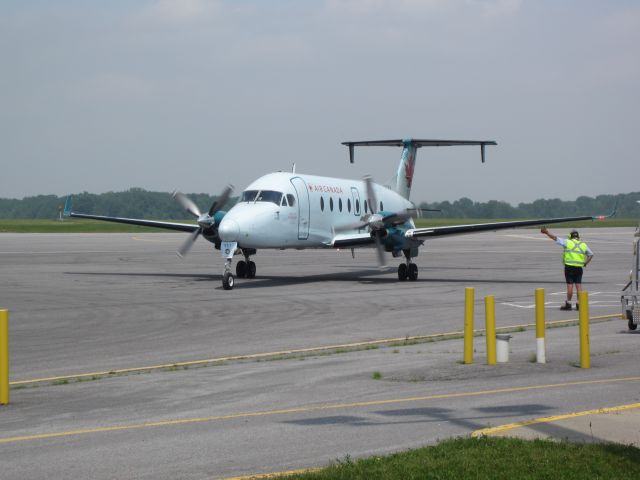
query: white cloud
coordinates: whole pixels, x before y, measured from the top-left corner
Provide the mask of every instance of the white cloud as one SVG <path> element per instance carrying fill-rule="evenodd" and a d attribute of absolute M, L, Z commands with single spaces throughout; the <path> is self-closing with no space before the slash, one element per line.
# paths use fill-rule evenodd
<path fill-rule="evenodd" d="M 386 12 L 402 15 L 447 12 L 458 13 L 465 12 L 469 14 L 481 14 L 494 17 L 515 14 L 520 8 L 523 0 L 397 0 L 393 1 L 387 0 L 327 0 L 326 5 L 327 10 L 337 13 L 357 15 L 376 15 Z"/>
<path fill-rule="evenodd" d="M 159 23 L 164 24 L 177 24 L 188 23 L 196 21 L 208 20 L 215 17 L 221 10 L 221 3 L 217 0 L 157 0 L 146 9 L 139 14 L 138 19 L 143 22 Z"/>
<path fill-rule="evenodd" d="M 89 101 L 110 102 L 138 100 L 151 96 L 157 93 L 155 87 L 152 82 L 141 77 L 122 72 L 106 72 L 94 76 L 84 81 L 79 82 L 75 91 L 78 100 L 83 101 Z"/>
<path fill-rule="evenodd" d="M 490 17 L 497 17 L 510 16 L 516 14 L 520 9 L 523 0 L 467 0 L 468 4 L 473 7 L 479 7 L 483 14 Z"/>
<path fill-rule="evenodd" d="M 398 0 L 394 1 L 384 0 L 327 0 L 326 5 L 327 10 L 332 11 L 337 13 L 361 15 L 378 14 L 385 11 L 390 11 L 404 14 L 414 12 L 423 12 L 444 9 L 448 7 L 452 2 L 445 0 Z"/>

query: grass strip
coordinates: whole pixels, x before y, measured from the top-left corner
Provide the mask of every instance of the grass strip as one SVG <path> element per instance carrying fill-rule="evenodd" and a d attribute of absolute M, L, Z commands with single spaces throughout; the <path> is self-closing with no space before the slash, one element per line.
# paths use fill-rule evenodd
<path fill-rule="evenodd" d="M 454 480 L 470 478 L 477 480 L 514 479 L 561 479 L 566 480 L 607 479 L 631 480 L 640 478 L 640 448 L 618 444 L 572 443 L 561 441 L 482 437 L 477 438 L 457 438 L 443 441 L 434 446 L 410 450 L 386 456 L 375 456 L 355 461 L 348 457 L 322 469 L 307 472 L 267 477 L 294 480 L 349 480 L 368 479 L 400 480 L 415 479 Z M 248 478 L 267 478 L 257 476 Z"/>
<path fill-rule="evenodd" d="M 105 378 L 158 371 L 175 371 L 186 370 L 192 367 L 203 367 L 223 365 L 227 363 L 243 361 L 275 361 L 316 357 L 377 349 L 381 347 L 400 347 L 463 338 L 463 331 L 453 332 L 365 341 L 336 345 L 311 347 L 282 351 L 247 354 L 146 366 L 111 370 L 32 379 L 10 381 L 11 388 L 23 388 L 28 385 L 50 384 L 55 385 L 66 385 L 72 382 L 93 381 Z M 534 323 L 500 327 L 496 329 L 497 333 L 521 332 L 536 327 Z M 578 319 L 546 321 L 546 329 L 574 326 L 580 323 Z M 589 318 L 591 324 L 604 322 L 622 317 L 618 314 L 602 315 Z M 484 335 L 485 329 L 474 330 L 474 337 Z"/>

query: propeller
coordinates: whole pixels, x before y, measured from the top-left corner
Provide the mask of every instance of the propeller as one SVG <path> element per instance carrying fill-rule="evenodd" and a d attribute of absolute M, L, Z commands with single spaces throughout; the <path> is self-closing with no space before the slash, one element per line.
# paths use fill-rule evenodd
<path fill-rule="evenodd" d="M 379 267 L 385 267 L 386 265 L 384 253 L 384 248 L 382 244 L 382 237 L 386 235 L 386 231 L 384 228 L 384 219 L 382 215 L 378 213 L 372 213 L 367 220 L 367 223 L 376 242 L 376 247 Z M 372 177 L 368 175 L 364 177 L 367 193 L 368 202 L 370 210 L 374 212 L 379 206 L 373 185 Z"/>
<path fill-rule="evenodd" d="M 197 218 L 199 228 L 193 231 L 177 251 L 178 256 L 185 257 L 188 253 L 197 239 L 203 231 L 215 227 L 215 215 L 225 204 L 228 200 L 233 190 L 232 186 L 228 185 L 212 204 L 207 213 L 203 214 L 195 203 L 189 198 L 181 192 L 175 191 L 172 196 L 185 210 Z"/>
<path fill-rule="evenodd" d="M 368 227 L 372 236 L 375 240 L 377 253 L 378 262 L 380 267 L 385 267 L 386 265 L 384 254 L 384 248 L 382 243 L 382 239 L 386 234 L 385 224 L 386 218 L 381 213 L 370 213 L 361 217 L 360 221 L 338 226 L 334 228 L 334 233 L 339 233 L 345 231 L 359 229 Z M 372 212 L 377 208 L 378 203 L 373 184 L 372 177 L 368 175 L 364 177 L 368 204 Z"/>
<path fill-rule="evenodd" d="M 379 205 L 375 192 L 372 177 L 370 176 L 364 176 L 368 204 L 372 213 L 366 214 L 361 217 L 359 221 L 341 225 L 334 228 L 334 233 L 340 233 L 346 231 L 358 230 L 364 228 L 368 228 L 376 243 L 377 254 L 378 262 L 381 267 L 385 266 L 384 248 L 382 239 L 387 235 L 387 227 L 390 225 L 399 225 L 404 223 L 410 219 L 419 217 L 422 211 L 440 211 L 431 209 L 408 208 L 398 212 L 388 214 L 384 214 L 379 211 L 375 211 Z"/>

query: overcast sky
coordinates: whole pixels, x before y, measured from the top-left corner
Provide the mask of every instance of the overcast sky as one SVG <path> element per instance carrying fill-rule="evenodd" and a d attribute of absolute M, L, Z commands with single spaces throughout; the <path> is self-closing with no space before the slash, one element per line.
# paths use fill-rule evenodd
<path fill-rule="evenodd" d="M 379 184 L 387 182 L 396 170 L 401 150 L 388 147 L 356 149 L 356 163 L 350 166 L 344 141 L 402 138 L 497 140 L 498 147 L 487 147 L 487 163 L 481 165 L 479 147 L 423 148 L 419 151 L 411 199 L 417 202 L 453 200 L 466 196 L 476 201 L 501 200 L 515 204 L 541 198 L 570 198 L 640 191 L 637 139 L 640 135 L 640 3 L 636 1 L 484 0 L 368 0 L 266 1 L 179 0 L 39 1 L 0 1 L 0 198 L 20 198 L 37 194 L 117 191 L 135 187 L 159 191 L 218 192 L 231 182 L 238 192 L 263 173 L 289 169 L 295 161 L 298 172 L 354 178 L 371 173 Z"/>

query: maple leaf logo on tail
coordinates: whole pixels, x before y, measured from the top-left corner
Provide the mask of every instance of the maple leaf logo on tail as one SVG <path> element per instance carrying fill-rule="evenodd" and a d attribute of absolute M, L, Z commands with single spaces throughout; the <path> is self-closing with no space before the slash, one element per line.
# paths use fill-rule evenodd
<path fill-rule="evenodd" d="M 410 154 L 407 159 L 407 161 L 404 166 L 405 168 L 405 174 L 407 189 L 411 189 L 412 185 L 412 181 L 414 173 L 415 158 L 415 154 Z"/>

